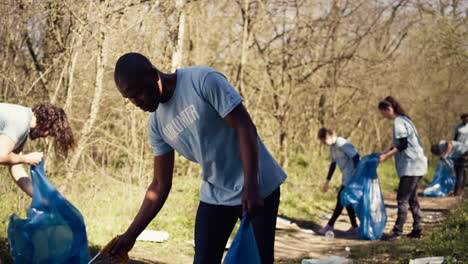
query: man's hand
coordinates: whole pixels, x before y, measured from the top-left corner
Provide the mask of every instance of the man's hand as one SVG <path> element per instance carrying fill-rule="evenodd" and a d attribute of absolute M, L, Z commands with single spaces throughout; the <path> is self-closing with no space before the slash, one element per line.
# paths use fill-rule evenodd
<path fill-rule="evenodd" d="M 329 187 L 329 181 L 327 180 L 323 186 L 322 188 L 322 192 L 325 193 L 328 191 Z"/>
<path fill-rule="evenodd" d="M 442 160 L 446 160 L 448 156 L 448 155 L 449 154 L 445 153 L 440 156 L 440 157 Z"/>
<path fill-rule="evenodd" d="M 121 235 L 120 235 L 117 241 L 114 246 L 110 249 L 109 255 L 113 258 L 121 260 L 128 258 L 128 253 L 133 247 L 135 243 L 136 240 L 137 239 L 125 233 Z"/>
<path fill-rule="evenodd" d="M 256 216 L 264 205 L 263 198 L 262 200 L 260 196 L 257 187 L 252 187 L 254 188 L 245 188 L 242 195 L 242 205 L 243 215 L 247 214 L 252 218 Z"/>
<path fill-rule="evenodd" d="M 40 163 L 40 162 L 43 158 L 44 154 L 41 152 L 34 152 L 32 153 L 31 153 L 23 155 L 24 159 L 24 163 L 30 165 L 34 165 L 34 166 Z"/>

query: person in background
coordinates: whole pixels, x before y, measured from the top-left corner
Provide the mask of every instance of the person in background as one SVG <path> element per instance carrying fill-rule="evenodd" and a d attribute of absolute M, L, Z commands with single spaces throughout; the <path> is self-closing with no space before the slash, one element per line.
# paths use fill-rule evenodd
<path fill-rule="evenodd" d="M 468 113 L 464 112 L 466 113 L 460 114 L 460 118 L 462 122 L 455 127 L 454 140 L 458 142 L 460 142 L 466 145 L 468 145 Z M 458 176 L 462 177 L 465 179 L 464 181 L 466 185 L 466 179 L 467 175 L 466 177 L 468 166 L 468 156 L 464 155 L 454 160 L 454 168 Z M 464 186 L 460 187 L 460 185 L 457 186 L 463 191 Z"/>
<path fill-rule="evenodd" d="M 468 154 L 468 146 L 460 142 L 456 141 L 447 141 L 443 140 L 436 144 L 431 145 L 431 151 L 434 155 L 438 155 L 441 159 L 445 159 L 450 158 L 454 160 L 454 168 L 456 177 L 456 181 L 454 189 L 454 195 L 462 195 L 466 180 L 465 166 L 464 162 L 466 162 Z"/>
<path fill-rule="evenodd" d="M 462 143 L 466 145 L 468 145 L 468 113 L 465 113 L 461 114 L 460 118 L 462 122 L 455 127 L 454 140 Z"/>
<path fill-rule="evenodd" d="M 42 152 L 23 153 L 23 149 L 28 137 L 32 140 L 51 136 L 56 138 L 57 147 L 65 154 L 74 147 L 74 140 L 73 133 L 64 110 L 52 104 L 38 104 L 32 108 L 14 104 L 0 103 L 0 164 L 8 166 L 13 179 L 20 188 L 27 194 L 32 197 L 32 185 L 29 177 L 22 165 L 36 165 L 42 160 L 43 156 Z"/>
<path fill-rule="evenodd" d="M 396 222 L 391 232 L 382 238 L 390 240 L 401 238 L 408 211 L 408 203 L 413 216 L 413 229 L 407 236 L 411 238 L 421 238 L 423 229 L 422 226 L 422 215 L 418 199 L 417 192 L 421 179 L 427 172 L 427 161 L 418 132 L 415 126 L 400 104 L 392 97 L 389 96 L 378 103 L 378 108 L 383 117 L 393 121 L 393 145 L 389 150 L 380 153 L 380 162 L 384 162 L 391 157 L 395 156 L 395 165 L 397 173 L 400 178 L 397 196 L 398 210 L 398 214 Z"/>
<path fill-rule="evenodd" d="M 358 151 L 355 148 L 349 141 L 342 137 L 337 137 L 331 129 L 324 128 L 320 128 L 318 132 L 318 138 L 322 144 L 330 147 L 330 158 L 331 162 L 326 181 L 322 189 L 323 192 L 328 192 L 329 184 L 338 163 L 338 165 L 342 173 L 342 183 L 337 196 L 337 202 L 332 216 L 328 223 L 323 228 L 318 231 L 319 234 L 324 234 L 328 231 L 333 231 L 335 222 L 342 212 L 343 207 L 340 201 L 340 194 L 350 181 L 353 175 L 360 158 Z M 358 229 L 358 225 L 356 221 L 356 215 L 352 206 L 346 207 L 352 226 L 350 229 L 345 232 L 349 234 L 356 233 Z"/>

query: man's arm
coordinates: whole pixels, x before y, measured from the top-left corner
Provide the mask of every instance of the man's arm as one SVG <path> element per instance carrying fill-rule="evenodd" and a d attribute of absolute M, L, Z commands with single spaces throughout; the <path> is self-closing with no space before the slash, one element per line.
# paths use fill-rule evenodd
<path fill-rule="evenodd" d="M 243 104 L 241 103 L 232 110 L 224 119 L 228 124 L 231 127 L 235 130 L 239 138 L 240 152 L 244 174 L 244 190 L 242 198 L 243 214 L 247 213 L 253 218 L 257 213 L 259 208 L 263 206 L 263 201 L 260 196 L 257 178 L 258 168 L 258 137 L 256 128 Z"/>
<path fill-rule="evenodd" d="M 14 153 L 13 151 L 15 143 L 7 136 L 2 134 L 0 136 L 0 165 L 11 165 L 22 164 L 37 165 L 41 161 L 43 157 L 43 153 L 39 152 L 35 152 L 23 155 L 22 153 Z"/>
<path fill-rule="evenodd" d="M 138 235 L 142 232 L 158 213 L 163 206 L 171 189 L 174 164 L 174 152 L 173 150 L 161 156 L 154 156 L 154 175 L 151 183 L 147 190 L 146 194 L 139 211 L 130 226 L 125 233 L 121 235 L 115 246 L 111 249 L 111 255 L 120 255 L 121 252 L 127 252 L 131 250 Z"/>

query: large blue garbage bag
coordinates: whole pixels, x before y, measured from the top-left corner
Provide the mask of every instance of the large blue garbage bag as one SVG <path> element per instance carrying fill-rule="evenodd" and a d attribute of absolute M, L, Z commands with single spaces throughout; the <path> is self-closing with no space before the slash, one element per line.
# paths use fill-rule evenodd
<path fill-rule="evenodd" d="M 423 193 L 424 196 L 433 197 L 445 197 L 454 187 L 456 180 L 453 162 L 453 160 L 449 159 L 444 160 L 440 159 L 438 163 L 433 180 L 424 190 Z"/>
<path fill-rule="evenodd" d="M 259 253 L 253 229 L 252 222 L 245 215 L 242 219 L 240 226 L 234 239 L 228 251 L 223 263 L 226 264 L 261 264 Z"/>
<path fill-rule="evenodd" d="M 42 161 L 38 166 L 31 166 L 31 174 L 33 189 L 33 195 L 32 202 L 28 210 L 26 219 L 21 219 L 14 214 L 10 218 L 10 222 L 8 228 L 8 237 L 11 254 L 16 264 L 79 264 L 88 263 L 90 257 L 85 226 L 83 218 L 77 209 L 63 197 L 59 193 L 46 178 L 44 170 L 44 165 Z"/>
<path fill-rule="evenodd" d="M 373 240 L 380 239 L 383 233 L 386 224 L 387 218 L 384 201 L 380 187 L 376 171 L 379 161 L 379 156 L 375 154 L 365 156 L 361 159 L 349 184 L 345 187 L 340 196 L 340 200 L 343 206 L 347 206 L 352 205 L 360 221 L 360 225 L 358 231 L 358 235 L 359 239 Z"/>

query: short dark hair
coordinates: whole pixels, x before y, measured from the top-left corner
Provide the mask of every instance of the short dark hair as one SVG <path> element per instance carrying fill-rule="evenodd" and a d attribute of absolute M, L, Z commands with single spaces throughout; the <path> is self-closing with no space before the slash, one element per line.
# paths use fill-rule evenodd
<path fill-rule="evenodd" d="M 118 87 L 125 83 L 127 84 L 135 82 L 136 80 L 140 80 L 147 74 L 149 74 L 155 70 L 155 68 L 147 57 L 139 53 L 126 53 L 119 58 L 116 63 L 114 73 L 114 78 L 115 82 Z"/>
<path fill-rule="evenodd" d="M 33 107 L 32 110 L 36 118 L 37 125 L 36 129 L 45 130 L 49 130 L 50 135 L 56 138 L 58 148 L 65 154 L 67 154 L 69 150 L 73 149 L 75 145 L 74 135 L 66 114 L 63 109 L 55 105 L 47 103 L 42 104 L 38 104 Z"/>
<path fill-rule="evenodd" d="M 325 140 L 327 136 L 328 135 L 332 135 L 334 134 L 333 130 L 323 127 L 319 129 L 317 136 L 319 140 Z"/>
<path fill-rule="evenodd" d="M 462 119 L 462 120 L 468 117 L 468 113 L 463 113 L 460 115 L 460 119 Z"/>

